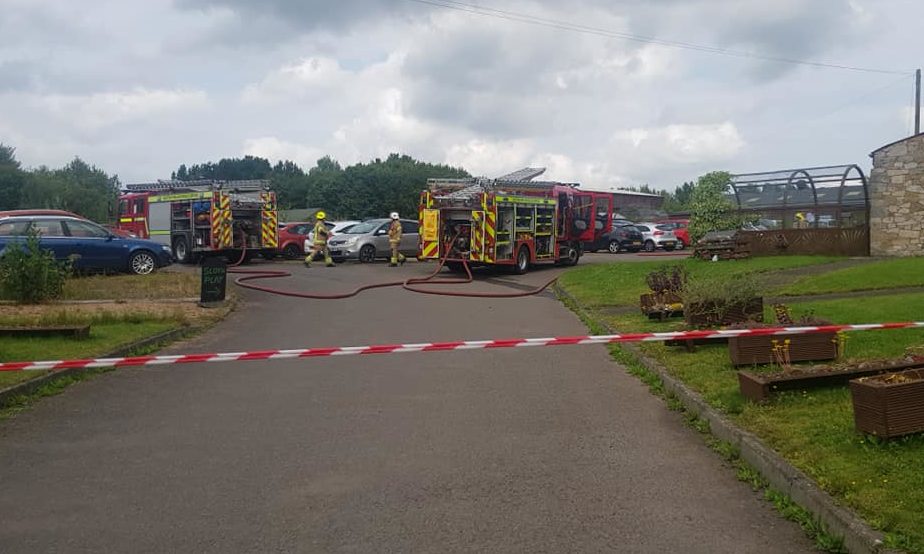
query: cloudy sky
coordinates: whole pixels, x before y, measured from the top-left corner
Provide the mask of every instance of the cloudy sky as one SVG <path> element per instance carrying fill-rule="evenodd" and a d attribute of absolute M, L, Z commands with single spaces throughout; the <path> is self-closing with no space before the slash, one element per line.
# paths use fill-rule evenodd
<path fill-rule="evenodd" d="M 166 177 L 179 165 L 247 154 L 293 160 L 307 168 L 326 153 L 346 164 L 399 152 L 430 161 L 461 165 L 475 174 L 496 175 L 527 165 L 548 166 L 547 177 L 604 187 L 646 183 L 667 189 L 708 170 L 755 171 L 810 165 L 858 163 L 866 167 L 870 150 L 909 134 L 913 78 L 909 75 L 783 63 L 764 58 L 785 58 L 907 73 L 924 63 L 919 37 L 924 5 L 920 0 L 529 0 L 487 2 L 472 0 L 448 10 L 441 0 L 0 0 L 0 142 L 14 146 L 25 166 L 60 166 L 76 154 L 128 182 Z M 763 57 L 717 55 L 697 46 L 758 55 Z M 655 41 L 626 40 L 623 35 L 650 37 Z"/>

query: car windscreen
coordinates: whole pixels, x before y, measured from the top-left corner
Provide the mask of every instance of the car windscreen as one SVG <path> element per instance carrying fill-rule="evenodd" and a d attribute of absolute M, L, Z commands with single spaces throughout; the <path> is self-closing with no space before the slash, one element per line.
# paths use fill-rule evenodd
<path fill-rule="evenodd" d="M 341 231 L 341 233 L 350 234 L 368 234 L 378 229 L 382 223 L 381 219 L 359 223 L 346 230 Z"/>
<path fill-rule="evenodd" d="M 673 231 L 674 229 L 673 225 L 667 224 L 664 224 L 660 225 L 656 225 L 655 228 L 662 231 Z"/>

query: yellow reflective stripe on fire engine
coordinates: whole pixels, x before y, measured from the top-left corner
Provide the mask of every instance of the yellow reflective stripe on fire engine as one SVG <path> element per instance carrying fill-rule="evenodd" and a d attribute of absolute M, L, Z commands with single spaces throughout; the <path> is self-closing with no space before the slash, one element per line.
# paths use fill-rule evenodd
<path fill-rule="evenodd" d="M 278 229 L 275 203 L 273 193 L 269 192 L 262 192 L 260 196 L 262 204 L 261 216 L 262 222 L 262 246 L 275 248 L 278 244 Z"/>
<path fill-rule="evenodd" d="M 191 200 L 208 199 L 212 197 L 212 192 L 191 192 L 189 193 L 180 193 L 161 195 L 149 196 L 148 201 L 152 203 L 163 202 L 167 202 L 187 200 Z"/>
<path fill-rule="evenodd" d="M 553 199 L 531 197 L 509 196 L 496 196 L 496 202 L 503 203 L 511 203 L 533 205 L 554 205 L 557 201 Z"/>
<path fill-rule="evenodd" d="M 422 252 L 422 256 L 425 258 L 433 258 L 437 257 L 438 251 L 439 242 L 431 242 L 424 245 Z"/>
<path fill-rule="evenodd" d="M 478 211 L 472 211 L 471 242 L 470 251 L 470 259 L 474 261 L 481 261 L 483 256 L 484 230 L 484 212 Z"/>
<path fill-rule="evenodd" d="M 439 210 L 431 209 L 423 209 L 422 227 L 422 231 L 421 235 L 423 240 L 429 242 L 438 240 L 439 214 Z"/>
<path fill-rule="evenodd" d="M 121 223 L 133 222 L 133 218 L 129 217 L 127 218 L 120 218 L 119 221 Z"/>
<path fill-rule="evenodd" d="M 495 246 L 496 222 L 496 211 L 493 205 L 493 202 L 486 202 L 485 222 L 484 229 L 485 230 L 484 259 L 487 262 L 492 263 L 494 260 Z"/>
<path fill-rule="evenodd" d="M 152 236 L 159 236 L 168 235 L 172 232 L 168 230 L 152 230 L 148 233 Z"/>

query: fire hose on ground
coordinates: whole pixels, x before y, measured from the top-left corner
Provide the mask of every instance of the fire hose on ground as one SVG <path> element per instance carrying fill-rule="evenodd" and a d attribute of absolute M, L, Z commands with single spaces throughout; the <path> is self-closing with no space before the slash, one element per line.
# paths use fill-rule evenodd
<path fill-rule="evenodd" d="M 230 265 L 229 273 L 242 276 L 235 279 L 235 284 L 242 287 L 271 294 L 297 298 L 321 300 L 331 300 L 351 298 L 365 291 L 380 288 L 399 287 L 414 293 L 456 297 L 481 298 L 518 298 L 536 295 L 541 293 L 556 281 L 556 277 L 531 290 L 520 292 L 493 293 L 485 292 L 470 292 L 428 289 L 423 287 L 435 285 L 453 285 L 470 284 L 475 280 L 467 260 L 460 260 L 466 274 L 465 278 L 435 279 L 448 261 L 449 244 L 453 244 L 458 237 L 458 233 L 447 244 L 446 255 L 442 256 L 435 270 L 426 277 L 409 278 L 401 281 L 390 281 L 365 285 L 348 292 L 323 294 L 302 292 L 275 288 L 253 283 L 253 281 L 291 277 L 291 272 L 283 270 L 245 269 L 240 267 L 247 257 L 246 236 L 241 236 L 242 252 L 239 260 Z"/>

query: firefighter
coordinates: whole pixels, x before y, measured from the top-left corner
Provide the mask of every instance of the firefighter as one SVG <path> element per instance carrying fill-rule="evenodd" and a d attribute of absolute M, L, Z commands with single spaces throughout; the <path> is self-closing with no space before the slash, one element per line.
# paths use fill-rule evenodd
<path fill-rule="evenodd" d="M 400 242 L 402 237 L 402 226 L 397 212 L 390 213 L 391 221 L 388 231 L 388 234 L 391 251 L 390 267 L 396 267 L 399 263 L 403 265 L 407 259 L 399 251 Z"/>
<path fill-rule="evenodd" d="M 311 251 L 306 255 L 304 263 L 306 267 L 310 266 L 316 254 L 323 253 L 326 267 L 333 267 L 334 265 L 328 246 L 329 231 L 324 222 L 326 215 L 322 210 L 316 213 L 316 222 L 313 232 L 313 245 Z"/>

